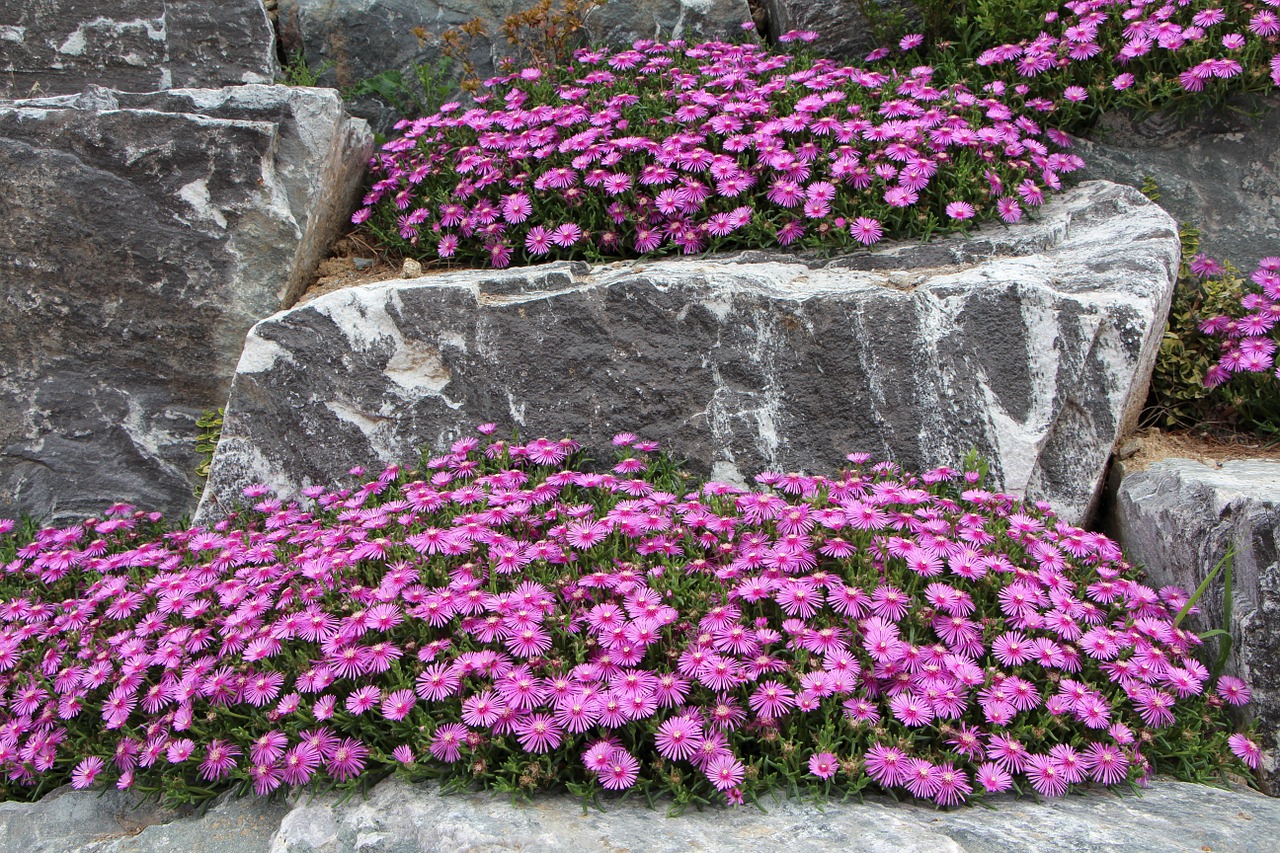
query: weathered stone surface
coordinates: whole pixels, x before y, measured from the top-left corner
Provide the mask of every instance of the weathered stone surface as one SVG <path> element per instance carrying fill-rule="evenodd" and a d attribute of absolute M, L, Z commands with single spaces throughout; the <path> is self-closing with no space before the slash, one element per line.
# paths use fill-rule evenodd
<path fill-rule="evenodd" d="M 273 30 L 261 0 L 114 0 L 35 0 L 0 4 L 0 96 L 8 98 L 79 93 L 89 83 L 123 91 L 144 92 L 180 87 L 211 88 L 244 83 L 273 83 L 277 72 Z"/>
<path fill-rule="evenodd" d="M 818 38 L 809 47 L 821 55 L 844 61 L 860 61 L 871 51 L 883 45 L 876 32 L 873 20 L 868 18 L 863 7 L 876 10 L 875 20 L 884 20 L 888 17 L 902 16 L 909 22 L 920 20 L 918 3 L 914 0 L 866 0 L 865 4 L 859 0 L 831 0 L 831 2 L 815 3 L 808 0 L 761 0 L 767 11 L 770 37 L 774 40 L 788 31 L 796 30 L 817 32 Z"/>
<path fill-rule="evenodd" d="M 442 53 L 441 34 L 479 17 L 487 34 L 472 39 L 469 57 L 481 79 L 494 75 L 502 58 L 523 59 L 501 34 L 504 18 L 533 6 L 528 0 L 478 0 L 464 3 L 453 0 L 279 0 L 280 40 L 290 56 L 301 50 L 312 69 L 323 69 L 321 83 L 346 89 L 388 70 L 399 71 L 412 88 L 416 79 L 415 65 L 433 66 Z M 612 0 L 604 6 L 587 13 L 587 32 L 593 43 L 628 46 L 637 38 L 723 39 L 741 37 L 740 24 L 751 17 L 745 0 Z M 350 110 L 384 132 L 399 118 L 385 103 L 369 96 L 354 99 Z"/>
<path fill-rule="evenodd" d="M 481 794 L 441 796 L 435 787 L 390 780 L 373 787 L 369 799 L 293 796 L 287 804 L 250 799 L 221 801 L 202 817 L 157 811 L 130 812 L 121 794 L 62 790 L 35 804 L 0 803 L 0 850 L 16 853 L 169 853 L 341 853 L 454 853 L 458 851 L 584 851 L 605 850 L 670 851 L 709 850 L 729 852 L 854 850 L 881 853 L 1059 853 L 1104 850 L 1120 853 L 1201 853 L 1249 853 L 1272 849 L 1280 828 L 1280 803 L 1245 789 L 1226 790 L 1158 779 L 1140 797 L 1100 791 L 1041 803 L 1001 796 L 989 800 L 994 807 L 942 811 L 874 796 L 861 803 L 829 803 L 821 808 L 793 801 L 765 802 L 766 811 L 715 807 L 670 818 L 635 801 L 606 800 L 605 811 L 584 811 L 578 801 L 564 796 L 538 795 L 530 805 L 513 806 L 507 798 Z"/>
<path fill-rule="evenodd" d="M 605 43 L 624 47 L 639 39 L 683 39 L 689 42 L 718 40 L 739 42 L 744 36 L 740 25 L 751 20 L 751 11 L 746 0 L 612 0 L 604 5 L 588 12 L 586 21 L 592 44 Z"/>
<path fill-rule="evenodd" d="M 1174 584 L 1194 590 L 1232 548 L 1232 626 L 1233 646 L 1228 671 L 1245 679 L 1253 689 L 1251 712 L 1258 723 L 1266 751 L 1259 781 L 1269 793 L 1280 796 L 1280 767 L 1277 763 L 1277 734 L 1280 730 L 1280 549 L 1280 463 L 1272 461 L 1227 461 L 1220 468 L 1184 458 L 1159 461 L 1145 470 L 1126 473 L 1124 463 L 1118 463 L 1111 479 L 1114 487 L 1110 525 L 1132 563 L 1144 565 L 1157 585 Z M 1203 613 L 1194 618 L 1193 625 L 1201 631 L 1224 627 L 1224 586 L 1221 574 L 1198 603 Z"/>
<path fill-rule="evenodd" d="M 131 95 L 92 87 L 82 96 L 0 103 L 0 278 L 5 284 L 0 301 L 0 513 L 27 512 L 39 517 L 97 513 L 117 499 L 177 514 L 193 507 L 194 418 L 224 402 L 246 331 L 255 321 L 293 302 L 352 207 L 372 141 L 364 122 L 350 120 L 332 91 L 252 85 Z"/>
<path fill-rule="evenodd" d="M 618 429 L 641 433 L 721 479 L 744 479 L 765 468 L 834 470 L 851 450 L 865 450 L 916 469 L 958 462 L 972 447 L 991 460 L 997 484 L 1052 502 L 1068 520 L 1087 516 L 1113 444 L 1143 401 L 1171 292 L 1179 248 L 1172 220 L 1132 189 L 1093 182 L 1051 203 L 1038 222 L 925 245 L 903 243 L 883 251 L 808 265 L 793 257 L 765 255 L 590 266 L 564 263 L 503 271 L 463 271 L 338 291 L 259 323 L 247 338 L 201 512 L 207 519 L 249 482 L 262 481 L 288 496 L 358 465 L 410 460 L 420 445 L 435 445 L 486 420 L 519 427 L 522 435 L 569 434 L 604 449 Z"/>
<path fill-rule="evenodd" d="M 1083 176 L 1139 186 L 1147 175 L 1154 179 L 1160 191 L 1159 204 L 1180 222 L 1189 222 L 1200 230 L 1202 251 L 1220 260 L 1228 260 L 1248 273 L 1262 257 L 1280 255 L 1280 144 L 1280 99 L 1270 98 L 1261 117 L 1255 120 L 1232 114 L 1214 116 L 1181 129 L 1171 121 L 1155 117 L 1138 124 L 1113 115 L 1097 130 L 1097 141 L 1079 140 L 1076 151 L 1086 160 Z"/>

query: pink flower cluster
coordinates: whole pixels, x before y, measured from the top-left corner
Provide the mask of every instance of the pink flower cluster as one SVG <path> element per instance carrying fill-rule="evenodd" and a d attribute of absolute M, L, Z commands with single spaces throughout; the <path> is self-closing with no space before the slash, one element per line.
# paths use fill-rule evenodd
<path fill-rule="evenodd" d="M 686 492 L 655 444 L 622 433 L 617 466 L 600 474 L 573 463 L 574 441 L 539 439 L 521 444 L 464 437 L 417 473 L 393 467 L 351 489 L 309 488 L 310 510 L 247 488 L 255 510 L 206 528 L 165 531 L 129 506 L 21 541 L 0 521 L 0 766 L 10 794 L 65 778 L 80 788 L 108 778 L 121 788 L 182 784 L 204 791 L 239 782 L 264 795 L 281 786 L 352 782 L 372 768 L 434 766 L 491 784 L 503 768 L 543 760 L 557 773 L 614 791 L 659 780 L 678 798 L 712 788 L 734 804 L 761 790 L 763 761 L 830 784 L 857 785 L 859 778 L 948 806 L 1024 782 L 1048 797 L 1089 781 L 1109 786 L 1146 775 L 1166 739 L 1258 764 L 1257 743 L 1225 726 L 1215 711 L 1249 699 L 1242 681 L 1210 674 L 1193 656 L 1200 639 L 1173 621 L 1187 594 L 1143 585 L 1110 539 L 1057 522 L 1047 508 L 983 489 L 978 473 L 939 468 L 918 477 L 855 453 L 852 468 L 834 477 L 765 473 L 756 492 L 714 482 Z"/>
<path fill-rule="evenodd" d="M 555 256 L 624 256 L 666 251 L 693 253 L 719 247 L 808 244 L 850 248 L 872 245 L 889 233 L 912 235 L 950 228 L 982 214 L 1015 222 L 1082 163 L 1075 155 L 1055 151 L 1067 141 L 1019 113 L 1017 92 L 972 94 L 965 86 L 936 80 L 931 67 L 888 73 L 767 53 L 757 45 L 642 41 L 626 51 L 581 50 L 558 82 L 527 70 L 489 81 L 494 91 L 469 111 L 450 103 L 437 114 L 396 125 L 403 133 L 370 162 L 375 182 L 352 221 L 369 223 L 383 237 L 415 254 L 480 259 L 495 267 Z"/>
<path fill-rule="evenodd" d="M 1269 69 L 1272 84 L 1280 87 L 1280 13 L 1248 3 L 1172 2 L 1149 0 L 1075 0 L 1063 4 L 1063 12 L 1049 12 L 1045 18 L 1046 30 L 1033 39 L 986 49 L 976 60 L 981 67 L 1012 65 L 1020 78 L 1032 78 L 1102 57 L 1123 68 L 1141 68 L 1149 74 L 1121 72 L 1110 81 L 1115 91 L 1125 91 L 1154 72 L 1162 62 L 1182 63 L 1175 77 L 1185 92 L 1201 92 L 1215 79 L 1231 79 L 1246 72 L 1240 56 L 1260 48 L 1272 53 Z M 1072 86 L 1060 93 L 1068 101 L 1085 101 L 1090 95 L 1084 87 Z M 1280 0 L 1260 0 L 1265 6 L 1280 7 Z"/>
<path fill-rule="evenodd" d="M 1249 277 L 1262 291 L 1246 294 L 1240 303 L 1245 313 L 1240 317 L 1216 316 L 1201 323 L 1200 328 L 1203 333 L 1222 337 L 1222 353 L 1218 362 L 1207 371 L 1204 382 L 1210 388 L 1222 385 L 1237 373 L 1260 373 L 1272 371 L 1277 345 L 1273 329 L 1280 318 L 1280 257 L 1265 257 Z M 1193 273 L 1207 277 L 1222 273 L 1223 269 L 1216 261 L 1198 255 L 1191 265 Z M 1274 374 L 1280 379 L 1280 368 Z"/>

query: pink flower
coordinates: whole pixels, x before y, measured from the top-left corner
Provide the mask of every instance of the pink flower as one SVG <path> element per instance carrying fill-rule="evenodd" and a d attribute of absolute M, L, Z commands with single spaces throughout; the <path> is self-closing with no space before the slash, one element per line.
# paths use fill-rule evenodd
<path fill-rule="evenodd" d="M 865 245 L 870 245 L 879 241 L 884 233 L 878 220 L 868 217 L 858 217 L 850 226 L 850 232 L 854 239 Z"/>
<path fill-rule="evenodd" d="M 947 216 L 953 219 L 961 221 L 973 218 L 976 212 L 973 206 L 967 202 L 961 201 L 957 201 L 947 204 L 945 211 Z"/>
<path fill-rule="evenodd" d="M 632 786 L 638 777 L 639 763 L 637 759 L 626 750 L 612 747 L 604 761 L 604 766 L 598 773 L 602 785 L 609 790 L 622 790 Z"/>
<path fill-rule="evenodd" d="M 1238 706 L 1248 704 L 1251 700 L 1251 691 L 1244 681 L 1233 676 L 1224 675 L 1218 679 L 1215 690 L 1220 697 L 1229 704 Z"/>
<path fill-rule="evenodd" d="M 93 785 L 97 777 L 105 767 L 104 760 L 95 756 L 91 756 L 80 761 L 72 772 L 71 784 L 74 789 L 84 789 Z"/>
<path fill-rule="evenodd" d="M 722 791 L 733 788 L 740 784 L 745 775 L 745 766 L 731 754 L 726 753 L 713 758 L 705 767 L 704 772 L 706 776 L 718 790 Z"/>
<path fill-rule="evenodd" d="M 1231 735 L 1228 739 L 1229 748 L 1244 764 L 1252 769 L 1256 769 L 1260 764 L 1262 756 L 1261 750 L 1257 743 L 1242 734 L 1238 733 Z"/>
<path fill-rule="evenodd" d="M 808 764 L 810 773 L 825 781 L 835 775 L 839 767 L 837 757 L 828 751 L 811 755 Z"/>

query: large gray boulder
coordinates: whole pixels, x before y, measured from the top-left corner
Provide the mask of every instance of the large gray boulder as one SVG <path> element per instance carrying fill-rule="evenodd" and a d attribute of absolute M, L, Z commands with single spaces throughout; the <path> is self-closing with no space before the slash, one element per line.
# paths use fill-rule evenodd
<path fill-rule="evenodd" d="M 1121 853 L 1202 853 L 1249 853 L 1272 849 L 1280 828 L 1280 803 L 1243 788 L 1227 790 L 1160 779 L 1138 796 L 1100 791 L 1040 803 L 1000 795 L 987 800 L 994 808 L 938 809 L 871 796 L 865 802 L 806 804 L 792 800 L 764 801 L 764 809 L 713 807 L 670 818 L 633 797 L 624 803 L 607 796 L 601 812 L 567 796 L 539 795 L 528 805 L 513 805 L 509 797 L 483 794 L 441 795 L 435 785 L 413 785 L 392 778 L 373 787 L 367 798 L 293 794 L 284 802 L 221 799 L 203 815 L 131 808 L 138 798 L 118 793 L 62 789 L 34 804 L 0 803 L 0 851 L 7 853 L 247 853 L 455 853 L 461 851 L 576 853 L 600 850 L 672 851 L 709 850 L 726 853 L 849 850 L 877 853 L 1071 853 L 1101 849 Z"/>
<path fill-rule="evenodd" d="M 1202 251 L 1219 260 L 1228 260 L 1248 273 L 1262 257 L 1280 255 L 1280 144 L 1280 99 L 1272 97 L 1264 103 L 1262 116 L 1251 120 L 1230 112 L 1212 115 L 1185 127 L 1159 114 L 1139 123 L 1118 115 L 1108 116 L 1094 134 L 1095 140 L 1078 140 L 1075 151 L 1086 161 L 1080 176 L 1140 186 L 1147 176 L 1159 187 L 1159 204 L 1180 222 L 1188 222 L 1200 230 Z"/>
<path fill-rule="evenodd" d="M 782 35 L 793 30 L 817 32 L 818 38 L 808 48 L 820 55 L 847 62 L 861 62 L 869 52 L 885 45 L 884 34 L 896 38 L 906 33 L 891 31 L 890 22 L 901 20 L 910 25 L 921 19 L 918 0 L 833 0 L 817 3 L 806 0 L 760 0 L 767 12 L 769 36 L 775 41 Z"/>
<path fill-rule="evenodd" d="M 857 449 L 918 469 L 957 462 L 972 448 L 991 461 L 996 486 L 1051 501 L 1072 522 L 1088 516 L 1112 445 L 1142 405 L 1173 288 L 1179 249 L 1173 220 L 1131 188 L 1092 182 L 1053 201 L 1035 223 L 827 261 L 763 254 L 612 264 L 559 263 L 504 271 L 459 271 L 338 291 L 257 324 L 247 338 L 199 517 L 210 519 L 249 482 L 264 482 L 290 497 L 309 484 L 324 484 L 352 466 L 412 461 L 419 446 L 439 444 L 485 420 L 519 428 L 521 435 L 574 435 L 610 458 L 609 439 L 619 429 L 650 437 L 716 478 L 742 480 L 766 468 L 830 471 Z"/>
<path fill-rule="evenodd" d="M 353 207 L 372 140 L 364 122 L 349 119 L 333 91 L 250 85 L 129 95 L 93 87 L 81 96 L 0 103 L 0 278 L 5 284 L 0 310 L 0 516 L 22 511 L 40 517 L 96 513 L 118 499 L 176 514 L 193 508 L 194 419 L 224 402 L 247 329 L 259 319 L 293 303 Z"/>
<path fill-rule="evenodd" d="M 144 92 L 183 87 L 216 88 L 239 83 L 273 83 L 278 70 L 273 29 L 261 0 L 54 0 L 0 3 L 0 97 L 14 98 L 80 93 L 88 83 L 123 91 Z"/>
<path fill-rule="evenodd" d="M 1253 690 L 1253 703 L 1249 708 L 1264 742 L 1264 763 L 1258 775 L 1265 791 L 1280 796 L 1280 767 L 1277 763 L 1277 735 L 1280 731 L 1280 522 L 1280 461 L 1231 461 L 1212 465 L 1185 459 L 1165 459 L 1141 471 L 1128 471 L 1119 463 L 1113 475 L 1114 492 L 1109 524 L 1131 562 L 1143 565 L 1156 585 L 1174 584 L 1193 591 L 1229 552 L 1234 551 L 1231 620 L 1232 650 L 1227 672 L 1243 677 Z M 1200 631 L 1224 627 L 1224 585 L 1221 573 L 1199 602 L 1202 613 L 1191 622 Z"/>
<path fill-rule="evenodd" d="M 417 67 L 432 69 L 443 54 L 442 34 L 478 17 L 487 33 L 470 40 L 469 58 L 481 79 L 495 75 L 503 58 L 524 59 L 502 34 L 504 18 L 535 5 L 525 0 L 476 0 L 464 3 L 453 0 L 279 0 L 280 39 L 287 55 L 302 54 L 311 69 L 322 71 L 319 82 L 348 91 L 367 80 L 388 71 L 399 72 L 411 92 L 425 99 L 417 81 Z M 740 24 L 751 18 L 746 0 L 614 0 L 586 14 L 587 32 L 593 43 L 627 47 L 637 38 L 702 40 L 741 38 Z M 401 116 L 383 100 L 363 95 L 351 101 L 352 112 L 369 120 L 378 129 L 385 132 Z M 455 68 L 446 85 L 455 86 L 460 70 Z M 408 104 L 413 98 L 400 96 Z"/>

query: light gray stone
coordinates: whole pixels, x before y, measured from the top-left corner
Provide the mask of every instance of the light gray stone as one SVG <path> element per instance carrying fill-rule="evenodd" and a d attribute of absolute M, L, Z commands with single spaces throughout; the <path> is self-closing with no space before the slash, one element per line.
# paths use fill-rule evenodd
<path fill-rule="evenodd" d="M 353 206 L 372 141 L 364 122 L 348 119 L 335 92 L 325 90 L 250 85 L 133 95 L 94 88 L 82 95 L 0 104 L 0 278 L 5 284 L 0 300 L 0 514 L 23 512 L 44 518 L 98 513 L 117 499 L 178 515 L 193 508 L 195 418 L 224 402 L 247 328 L 296 299 Z"/>
<path fill-rule="evenodd" d="M 1157 779 L 1141 796 L 1100 791 L 1040 803 L 1001 796 L 988 800 L 994 808 L 962 808 L 945 811 L 871 795 L 863 802 L 807 804 L 792 800 L 763 801 L 764 809 L 713 807 L 668 818 L 661 802 L 654 811 L 635 799 L 604 798 L 602 812 L 563 795 L 537 794 L 530 804 L 513 805 L 509 799 L 486 794 L 440 795 L 436 787 L 389 780 L 374 786 L 368 798 L 298 795 L 274 804 L 255 799 L 221 801 L 203 815 L 128 811 L 120 794 L 63 790 L 35 804 L 0 803 L 0 851 L 7 853 L 340 853 L 443 853 L 516 851 L 558 853 L 604 850 L 628 850 L 664 853 L 693 850 L 742 853 L 854 850 L 872 853 L 1070 853 L 1104 850 L 1114 853 L 1252 853 L 1272 849 L 1280 826 L 1280 802 L 1239 787 L 1228 790 Z"/>
<path fill-rule="evenodd" d="M 1221 261 L 1229 261 L 1248 273 L 1262 257 L 1280 255 L 1280 144 L 1280 99 L 1273 97 L 1262 104 L 1263 114 L 1255 120 L 1232 113 L 1212 116 L 1182 129 L 1169 119 L 1158 116 L 1136 123 L 1119 116 L 1108 116 L 1096 133 L 1096 141 L 1079 140 L 1075 151 L 1086 161 L 1080 176 L 1140 186 L 1148 175 L 1156 182 L 1160 195 L 1159 204 L 1180 222 L 1189 222 L 1201 232 L 1201 251 Z"/>
<path fill-rule="evenodd" d="M 1207 846 L 1217 853 L 1268 849 L 1280 827 L 1280 803 L 1249 791 L 1229 791 L 1173 782 L 1157 782 L 1141 798 L 1101 792 L 1042 803 L 995 797 L 996 808 L 942 811 L 871 796 L 864 803 L 828 804 L 821 809 L 792 800 L 764 801 L 765 813 L 752 808 L 711 808 L 668 818 L 636 802 L 606 802 L 605 811 L 583 810 L 579 803 L 565 797 L 539 797 L 524 807 L 481 794 L 442 798 L 430 787 L 388 781 L 378 786 L 370 799 L 335 807 L 330 798 L 290 812 L 273 843 L 272 853 L 311 853 L 357 849 L 371 853 L 412 853 L 416 851 L 540 851 L 641 850 L 656 853 L 707 849 L 727 853 L 854 850 L 870 853 L 1001 853 L 1106 850 L 1118 853 L 1148 853 L 1155 850 L 1199 853 Z"/>
<path fill-rule="evenodd" d="M 764 254 L 604 265 L 562 263 L 501 271 L 460 271 L 333 292 L 256 325 L 246 340 L 199 518 L 212 518 L 250 482 L 265 482 L 287 497 L 312 484 L 325 484 L 352 466 L 411 461 L 418 447 L 438 445 L 486 420 L 519 427 L 521 435 L 574 435 L 607 459 L 611 435 L 625 429 L 659 441 L 701 473 L 740 481 L 764 469 L 833 471 L 852 450 L 894 459 L 914 470 L 958 462 L 972 448 L 991 460 L 996 486 L 1052 501 L 1067 520 L 1087 517 L 1114 443 L 1142 405 L 1170 298 L 1179 249 L 1172 220 L 1132 189 L 1094 182 L 1056 199 L 1036 222 L 928 244 L 903 244 L 827 262 Z"/>
<path fill-rule="evenodd" d="M 1254 693 L 1250 712 L 1258 724 L 1265 751 L 1259 782 L 1268 793 L 1280 796 L 1280 770 L 1276 758 L 1277 734 L 1280 730 L 1280 550 L 1280 461 L 1227 461 L 1218 466 L 1185 459 L 1165 459 L 1141 471 L 1127 472 L 1124 464 L 1118 464 L 1112 478 L 1114 490 L 1110 520 L 1111 530 L 1132 562 L 1143 565 L 1156 585 L 1174 584 L 1193 591 L 1232 548 L 1232 651 L 1228 671 L 1246 679 Z M 1203 613 L 1191 621 L 1200 632 L 1224 627 L 1224 585 L 1221 573 L 1198 604 Z"/>
<path fill-rule="evenodd" d="M 211 88 L 244 83 L 273 83 L 278 70 L 273 29 L 261 0 L 59 0 L 0 3 L 0 97 L 14 98 L 79 93 L 88 83 L 135 93 L 180 87 Z"/>

